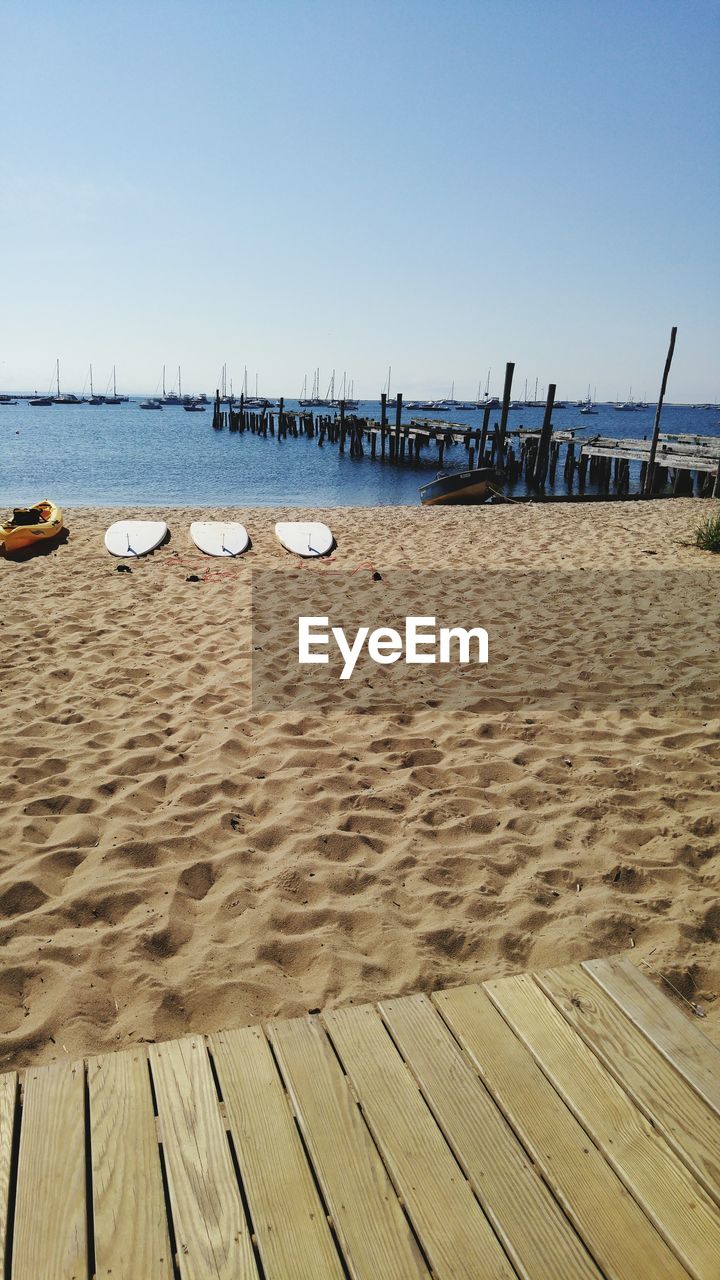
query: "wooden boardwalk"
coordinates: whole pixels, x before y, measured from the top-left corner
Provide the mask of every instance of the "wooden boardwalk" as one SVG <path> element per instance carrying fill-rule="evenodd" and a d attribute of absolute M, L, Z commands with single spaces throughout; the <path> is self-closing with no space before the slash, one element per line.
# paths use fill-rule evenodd
<path fill-rule="evenodd" d="M 683 1276 L 714 1280 L 720 1275 L 720 1054 L 692 1017 L 681 1012 L 629 960 L 616 958 L 423 995 L 129 1050 L 78 1062 L 28 1069 L 21 1087 L 15 1073 L 0 1077 L 0 1240 L 5 1280 L 315 1280 L 418 1280 L 422 1277 L 504 1280 L 517 1276 L 543 1280 L 660 1280 Z"/>

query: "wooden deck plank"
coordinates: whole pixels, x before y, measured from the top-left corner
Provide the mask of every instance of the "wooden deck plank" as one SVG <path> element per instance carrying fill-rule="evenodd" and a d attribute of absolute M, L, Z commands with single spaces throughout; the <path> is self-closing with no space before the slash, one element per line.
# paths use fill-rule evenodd
<path fill-rule="evenodd" d="M 644 1034 L 688 1081 L 713 1109 L 720 1115 L 720 1050 L 704 1034 L 693 1018 L 679 1010 L 663 992 L 631 961 L 623 957 L 584 962 L 582 966 L 636 1024 Z"/>
<path fill-rule="evenodd" d="M 570 1026 L 529 974 L 484 983 L 487 993 L 535 1057 L 540 1067 L 689 1272 L 699 1280 L 717 1280 L 720 1251 L 720 1210 L 675 1153 L 652 1127 L 622 1088 Z"/>
<path fill-rule="evenodd" d="M 16 1072 L 0 1075 L 0 1273 L 4 1274 L 3 1270 L 6 1254 L 8 1219 L 11 1183 L 11 1165 L 15 1124 L 18 1083 Z"/>
<path fill-rule="evenodd" d="M 150 1047 L 149 1053 L 156 1094 L 177 1245 L 177 1254 L 182 1280 L 256 1280 L 257 1272 L 252 1246 L 204 1041 L 198 1036 Z"/>
<path fill-rule="evenodd" d="M 519 1275 L 526 1280 L 582 1280 L 601 1275 L 580 1239 L 527 1156 L 501 1112 L 426 995 L 417 995 L 381 1002 L 380 1009 L 427 1102 L 472 1185 Z"/>
<path fill-rule="evenodd" d="M 368 1005 L 325 1012 L 323 1019 L 359 1099 L 365 1118 L 411 1219 L 437 1280 L 476 1280 L 479 1274 L 486 1280 L 511 1280 L 513 1274 L 506 1256 L 408 1070 L 374 1006 Z"/>
<path fill-rule="evenodd" d="M 304 1153 L 288 1101 L 265 1036 L 259 1026 L 221 1033 L 208 1037 L 239 1162 L 263 1266 L 271 1280 L 342 1280 L 344 1273 L 316 1187 Z"/>
<path fill-rule="evenodd" d="M 608 1280 L 637 1280 L 641 1276 L 653 1276 L 653 1280 L 686 1277 L 686 1272 L 549 1082 L 525 1046 L 519 1040 L 481 988 L 470 986 L 434 993 L 433 1000 L 477 1068 L 479 1074 L 525 1146 Z"/>
<path fill-rule="evenodd" d="M 94 1232 L 97 1280 L 136 1280 L 139 1275 L 159 1280 L 172 1280 L 173 1268 L 157 1137 L 146 1052 L 139 1048 L 90 1058 L 87 1065 L 88 1079 L 94 1218 Z"/>
<path fill-rule="evenodd" d="M 385 1169 L 325 1033 L 317 1019 L 307 1018 L 270 1022 L 268 1030 L 287 1087 L 353 1280 L 413 1280 L 429 1276 L 420 1252 Z"/>
<path fill-rule="evenodd" d="M 13 1250 L 13 1280 L 86 1280 L 88 1270 L 85 1153 L 84 1064 L 76 1062 L 29 1069 L 25 1078 L 19 1155 Z"/>
<path fill-rule="evenodd" d="M 716 1202 L 720 1204 L 720 1119 L 672 1066 L 652 1045 L 588 973 L 579 966 L 569 966 L 535 975 L 535 980 L 558 1007 L 568 1021 L 688 1166 Z"/>

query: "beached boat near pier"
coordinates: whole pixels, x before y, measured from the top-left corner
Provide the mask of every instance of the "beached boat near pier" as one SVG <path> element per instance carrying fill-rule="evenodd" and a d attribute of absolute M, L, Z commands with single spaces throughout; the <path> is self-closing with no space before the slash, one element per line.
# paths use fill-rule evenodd
<path fill-rule="evenodd" d="M 434 481 L 420 487 L 420 500 L 423 505 L 475 505 L 487 501 L 498 485 L 498 476 L 493 468 L 481 467 L 466 471 L 438 475 Z"/>

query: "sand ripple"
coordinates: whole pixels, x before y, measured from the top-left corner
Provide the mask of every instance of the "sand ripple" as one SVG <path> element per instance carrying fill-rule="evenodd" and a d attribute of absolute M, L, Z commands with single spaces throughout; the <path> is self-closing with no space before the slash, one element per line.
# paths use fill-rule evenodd
<path fill-rule="evenodd" d="M 344 1002 L 365 1000 L 634 948 L 708 1010 L 707 1028 L 720 1042 L 719 782 L 720 720 L 609 708 L 568 714 L 497 709 L 483 718 L 433 709 L 351 716 L 331 703 L 283 716 L 250 714 L 250 572 L 253 565 L 305 573 L 274 544 L 273 522 L 293 513 L 241 512 L 253 536 L 253 552 L 209 581 L 185 581 L 208 564 L 190 551 L 183 531 L 196 513 L 171 512 L 172 542 L 122 575 L 101 547 L 101 531 L 117 513 L 70 512 L 71 541 L 54 553 L 23 564 L 0 563 L 4 647 L 2 685 L 5 767 L 0 783 L 0 1052 L 5 1067 L 230 1026 Z M 436 538 L 459 565 L 629 568 L 648 555 L 657 570 L 706 565 L 709 589 L 717 590 L 719 564 L 691 547 L 691 530 L 709 505 L 680 501 L 643 506 L 508 508 L 468 513 L 392 509 L 325 513 L 339 540 L 335 566 L 351 568 L 369 556 L 380 566 L 433 567 Z"/>

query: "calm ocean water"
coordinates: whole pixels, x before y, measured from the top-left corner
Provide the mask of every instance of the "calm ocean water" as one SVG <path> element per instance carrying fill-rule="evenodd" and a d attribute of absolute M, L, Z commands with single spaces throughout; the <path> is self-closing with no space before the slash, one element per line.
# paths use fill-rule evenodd
<path fill-rule="evenodd" d="M 340 455 L 336 445 L 318 446 L 317 439 L 284 439 L 212 431 L 212 406 L 204 413 L 186 413 L 182 407 L 166 407 L 160 412 L 142 411 L 137 400 L 115 406 L 62 405 L 35 408 L 20 400 L 15 406 L 0 404 L 0 506 L 5 508 L 51 497 L 63 506 L 179 506 L 291 506 L 320 507 L 419 503 L 419 486 L 433 477 L 438 470 L 436 449 L 431 447 L 419 465 L 397 465 Z M 652 433 L 654 408 L 621 414 L 609 406 L 600 406 L 597 417 L 582 416 L 576 408 L 557 409 L 552 418 L 557 429 L 576 428 L 579 440 L 598 434 L 639 439 Z M 672 432 L 720 433 L 719 411 L 667 406 L 663 409 L 662 430 Z M 511 410 L 509 426 L 538 427 L 542 419 L 542 409 Z M 465 448 L 456 446 L 445 451 L 444 471 L 466 467 Z M 445 414 L 448 419 L 474 426 L 482 421 L 482 412 Z M 380 418 L 377 403 L 361 404 L 359 413 Z M 564 492 L 560 467 L 554 492 Z M 520 496 L 523 483 L 508 491 Z M 499 409 L 491 414 L 491 426 L 499 417 Z M 287 401 L 287 410 L 297 408 L 295 401 Z"/>

